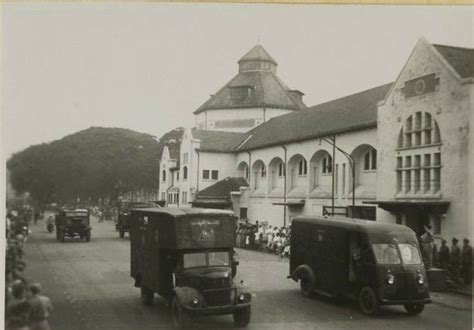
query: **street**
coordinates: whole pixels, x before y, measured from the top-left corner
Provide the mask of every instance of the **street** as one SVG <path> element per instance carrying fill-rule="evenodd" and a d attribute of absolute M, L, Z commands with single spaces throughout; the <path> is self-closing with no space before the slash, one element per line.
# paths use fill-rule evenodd
<path fill-rule="evenodd" d="M 26 244 L 26 277 L 42 283 L 44 293 L 52 299 L 54 310 L 50 318 L 52 329 L 163 329 L 172 328 L 169 313 L 162 299 L 156 299 L 152 307 L 142 306 L 138 289 L 133 286 L 133 280 L 129 275 L 129 237 L 120 238 L 111 221 L 100 223 L 91 218 L 93 228 L 91 241 L 87 243 L 79 239 L 67 240 L 64 244 L 57 241 L 54 233 L 47 233 L 45 220 L 31 226 L 32 233 Z M 466 329 L 471 328 L 471 298 L 445 293 L 432 293 L 433 304 L 428 305 L 420 316 L 410 317 L 401 306 L 384 307 L 378 317 L 367 317 L 360 312 L 356 303 L 350 302 L 340 303 L 321 297 L 304 298 L 300 293 L 298 284 L 286 278 L 288 271 L 288 260 L 269 254 L 238 249 L 238 258 L 240 262 L 236 279 L 250 287 L 254 293 L 252 309 L 252 319 L 248 329 L 322 329 L 335 328 L 380 329 L 384 328 L 403 329 Z M 224 329 L 233 327 L 232 315 L 200 318 L 195 323 L 198 329 Z"/>

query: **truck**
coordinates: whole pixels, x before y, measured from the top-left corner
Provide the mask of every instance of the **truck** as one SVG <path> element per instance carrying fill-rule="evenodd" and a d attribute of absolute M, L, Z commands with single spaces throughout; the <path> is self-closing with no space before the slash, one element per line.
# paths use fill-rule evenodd
<path fill-rule="evenodd" d="M 140 288 L 142 304 L 153 305 L 155 293 L 164 298 L 170 308 L 173 326 L 180 329 L 188 329 L 197 315 L 217 315 L 232 314 L 236 327 L 246 327 L 250 321 L 252 296 L 248 288 L 241 283 L 235 283 L 234 279 L 238 263 L 234 257 L 234 249 L 236 238 L 236 227 L 237 219 L 231 211 L 210 209 L 187 208 L 147 208 L 145 209 L 131 209 L 130 237 L 131 255 L 131 276 L 135 281 L 135 287 Z"/>

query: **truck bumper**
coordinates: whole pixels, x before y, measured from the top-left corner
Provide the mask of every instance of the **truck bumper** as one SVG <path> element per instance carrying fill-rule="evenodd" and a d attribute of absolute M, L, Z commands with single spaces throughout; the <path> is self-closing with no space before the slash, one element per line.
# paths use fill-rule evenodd
<path fill-rule="evenodd" d="M 251 303 L 240 303 L 242 304 L 229 305 L 219 306 L 199 307 L 183 306 L 187 311 L 194 314 L 205 315 L 221 315 L 230 314 L 234 312 L 236 310 L 242 309 L 248 307 L 250 307 Z"/>
<path fill-rule="evenodd" d="M 381 299 L 381 304 L 384 305 L 395 305 L 414 304 L 428 304 L 432 302 L 431 299 L 427 298 L 423 299 L 402 299 L 398 300 L 388 299 Z"/>

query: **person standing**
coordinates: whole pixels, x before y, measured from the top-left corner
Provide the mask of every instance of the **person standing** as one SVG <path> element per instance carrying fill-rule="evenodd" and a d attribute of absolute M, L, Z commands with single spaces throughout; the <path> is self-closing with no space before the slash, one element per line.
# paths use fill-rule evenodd
<path fill-rule="evenodd" d="M 425 266 L 426 269 L 428 270 L 432 268 L 432 262 L 433 252 L 432 247 L 433 239 L 433 235 L 431 231 L 432 226 L 428 225 L 424 227 L 425 231 L 420 238 L 420 240 L 422 251 L 423 259 Z"/>
<path fill-rule="evenodd" d="M 472 280 L 472 248 L 469 243 L 471 242 L 466 238 L 464 238 L 463 241 L 463 246 L 461 256 L 461 267 L 462 277 L 464 281 L 465 284 L 471 284 Z"/>
<path fill-rule="evenodd" d="M 459 284 L 460 281 L 460 269 L 461 255 L 461 251 L 458 245 L 457 246 L 458 241 L 457 237 L 452 239 L 452 244 L 450 254 L 450 264 L 451 276 L 452 280 Z"/>
<path fill-rule="evenodd" d="M 33 283 L 29 288 L 31 295 L 29 301 L 31 307 L 30 320 L 30 330 L 49 330 L 50 328 L 48 320 L 49 315 L 53 308 L 51 302 L 49 298 L 41 294 L 41 285 L 38 283 Z"/>
<path fill-rule="evenodd" d="M 441 241 L 441 245 L 438 254 L 438 258 L 440 266 L 440 268 L 444 269 L 448 269 L 449 265 L 450 253 L 449 247 L 446 245 L 447 241 L 443 239 Z"/>
<path fill-rule="evenodd" d="M 31 306 L 26 298 L 26 287 L 24 282 L 20 280 L 16 280 L 12 285 L 11 290 L 11 297 L 8 301 L 6 311 L 6 329 L 11 330 L 30 330 L 28 324 L 31 311 Z"/>

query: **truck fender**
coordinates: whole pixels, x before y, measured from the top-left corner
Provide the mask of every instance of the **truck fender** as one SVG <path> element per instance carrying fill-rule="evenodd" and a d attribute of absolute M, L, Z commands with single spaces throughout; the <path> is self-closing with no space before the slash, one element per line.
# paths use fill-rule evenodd
<path fill-rule="evenodd" d="M 298 280 L 303 276 L 307 276 L 314 284 L 315 278 L 315 277 L 314 273 L 312 269 L 309 265 L 304 264 L 302 265 L 301 265 L 296 268 L 291 276 L 292 279 L 296 282 L 300 281 Z"/>
<path fill-rule="evenodd" d="M 199 304 L 198 306 L 193 306 L 196 307 L 201 306 L 204 300 L 202 296 L 199 292 L 199 291 L 193 288 L 184 286 L 185 287 L 177 287 L 173 288 L 173 293 L 178 299 L 178 300 L 182 306 L 187 307 L 191 307 L 191 302 L 194 298 L 198 298 Z"/>

